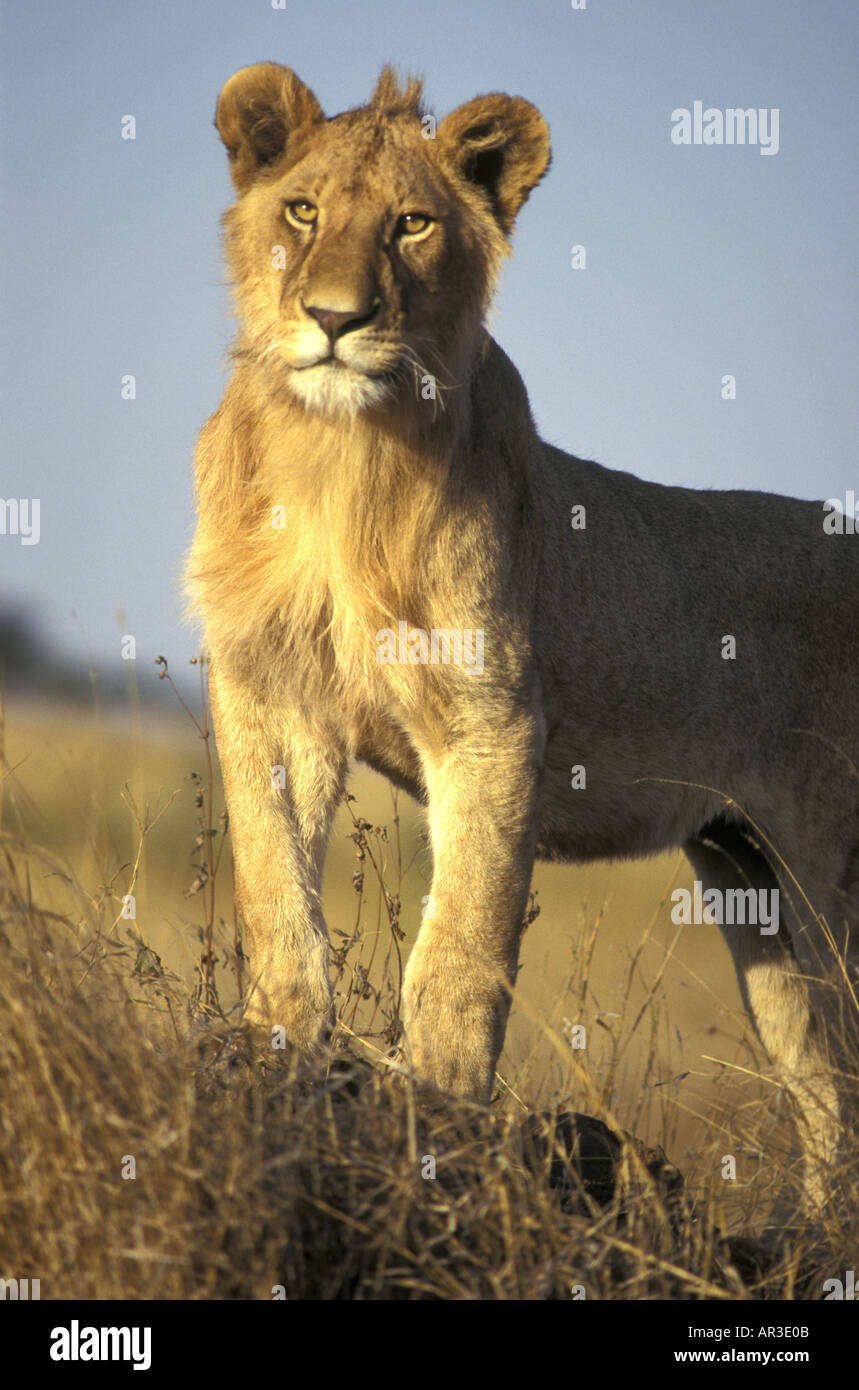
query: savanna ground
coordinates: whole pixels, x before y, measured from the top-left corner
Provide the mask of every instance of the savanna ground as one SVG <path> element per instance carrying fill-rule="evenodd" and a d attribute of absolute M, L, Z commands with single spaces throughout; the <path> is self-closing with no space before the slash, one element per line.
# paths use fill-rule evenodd
<path fill-rule="evenodd" d="M 216 755 L 199 697 L 184 711 L 168 676 L 160 703 L 76 706 L 6 700 L 0 746 L 0 1278 L 40 1278 L 42 1298 L 591 1299 L 823 1298 L 823 1282 L 857 1266 L 859 1215 L 849 1197 L 859 1176 L 856 1153 L 837 1173 L 840 1192 L 815 1230 L 772 1230 L 767 1214 L 799 1189 L 787 1098 L 771 1080 L 742 1008 L 727 951 L 715 927 L 672 924 L 671 889 L 691 886 L 692 869 L 679 854 L 628 865 L 537 868 L 512 1016 L 491 1110 L 445 1104 L 429 1114 L 384 1063 L 396 1031 L 401 974 L 430 884 L 430 856 L 420 810 L 369 772 L 357 771 L 335 827 L 325 876 L 340 1024 L 328 1063 L 298 1072 L 283 1051 L 253 1052 L 238 1028 L 240 987 L 248 976 L 232 905 L 231 860 Z"/>

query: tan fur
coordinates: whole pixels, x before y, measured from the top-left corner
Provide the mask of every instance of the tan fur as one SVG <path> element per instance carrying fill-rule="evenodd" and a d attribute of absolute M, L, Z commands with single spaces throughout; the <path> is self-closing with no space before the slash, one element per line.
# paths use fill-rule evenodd
<path fill-rule="evenodd" d="M 326 121 L 313 94 L 287 69 L 267 63 L 239 71 L 221 92 L 216 115 L 239 197 L 224 219 L 241 328 L 226 398 L 202 432 L 196 460 L 199 521 L 188 578 L 210 651 L 213 701 L 254 984 L 246 1012 L 256 1025 L 281 1024 L 299 1048 L 319 1048 L 333 1018 L 320 879 L 329 829 L 351 756 L 365 760 L 428 804 L 434 856 L 432 906 L 407 965 L 404 1047 L 419 1076 L 457 1094 L 487 1100 L 503 1038 L 534 854 L 570 860 L 639 855 L 682 844 L 708 884 L 779 884 L 785 907 L 777 937 L 726 928 L 748 1005 L 781 1077 L 797 1101 L 816 1199 L 839 1132 L 834 1050 L 803 974 L 821 979 L 821 998 L 850 1000 L 836 962 L 859 922 L 859 669 L 855 631 L 859 541 L 824 534 L 820 507 L 756 493 L 701 493 L 652 485 L 564 454 L 538 439 L 520 377 L 482 325 L 517 212 L 549 164 L 548 128 L 533 105 L 498 93 L 474 99 L 433 128 L 420 109 L 420 85 L 383 72 L 369 105 Z M 379 661 L 379 633 L 404 621 L 408 631 L 483 632 L 484 666 Z M 811 905 L 829 921 L 837 950 L 828 949 Z M 587 766 L 587 790 L 570 789 L 572 765 Z M 737 636 L 737 661 L 722 660 L 722 634 Z M 586 506 L 586 529 L 571 529 L 571 507 Z"/>

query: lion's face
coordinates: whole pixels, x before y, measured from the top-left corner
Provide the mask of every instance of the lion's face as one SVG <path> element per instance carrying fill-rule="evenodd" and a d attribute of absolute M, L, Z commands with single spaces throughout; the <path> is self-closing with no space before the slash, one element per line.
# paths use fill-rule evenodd
<path fill-rule="evenodd" d="M 479 239 L 479 214 L 469 219 L 457 204 L 415 121 L 400 118 L 379 143 L 371 116 L 343 116 L 318 128 L 305 154 L 275 179 L 264 179 L 248 193 L 234 214 L 242 270 L 238 285 L 246 319 L 258 344 L 284 371 L 284 383 L 309 407 L 326 411 L 342 408 L 352 412 L 379 404 L 418 376 L 444 377 L 464 324 L 479 317 L 491 265 Z M 455 315 L 444 291 L 456 287 Z"/>
<path fill-rule="evenodd" d="M 244 327 L 242 348 L 273 373 L 277 385 L 314 412 L 351 414 L 385 406 L 404 397 L 432 399 L 464 379 L 515 213 L 548 163 L 548 134 L 540 113 L 523 100 L 496 96 L 475 99 L 438 127 L 420 116 L 417 85 L 401 94 L 390 74 L 383 74 L 370 105 L 326 121 L 312 94 L 286 69 L 265 63 L 236 74 L 219 98 L 217 124 L 231 155 L 239 200 L 227 215 L 228 248 Z"/>

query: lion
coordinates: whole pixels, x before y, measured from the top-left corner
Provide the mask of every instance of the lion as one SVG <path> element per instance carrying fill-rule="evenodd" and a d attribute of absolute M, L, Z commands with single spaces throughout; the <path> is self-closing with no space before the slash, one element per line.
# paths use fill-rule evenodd
<path fill-rule="evenodd" d="M 682 846 L 707 892 L 778 904 L 774 926 L 720 917 L 746 1006 L 800 1124 L 810 1201 L 820 1203 L 844 1128 L 845 1043 L 855 1011 L 859 912 L 859 540 L 834 528 L 821 505 L 753 491 L 701 491 L 658 485 L 565 453 L 539 438 L 521 377 L 484 325 L 518 212 L 550 166 L 550 135 L 542 114 L 526 99 L 493 92 L 465 103 L 439 123 L 422 108 L 422 84 L 384 69 L 368 104 L 327 119 L 311 91 L 289 68 L 266 62 L 239 70 L 221 91 L 215 116 L 238 196 L 223 221 L 240 326 L 224 401 L 202 430 L 196 457 L 197 528 L 187 578 L 209 651 L 212 709 L 233 839 L 237 890 L 253 977 L 245 1017 L 254 1029 L 280 1025 L 299 1054 L 319 1052 L 331 1034 L 333 1006 L 321 885 L 326 843 L 352 758 L 366 762 L 427 807 L 433 855 L 432 894 L 404 975 L 402 1056 L 426 1088 L 488 1103 L 505 1032 L 535 856 L 569 862 L 644 856 Z"/>

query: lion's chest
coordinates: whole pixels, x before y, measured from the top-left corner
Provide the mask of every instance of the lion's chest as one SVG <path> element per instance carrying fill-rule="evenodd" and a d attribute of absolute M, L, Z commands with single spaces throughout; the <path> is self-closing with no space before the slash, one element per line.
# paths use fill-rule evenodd
<path fill-rule="evenodd" d="M 348 557 L 347 548 L 318 535 L 315 544 L 309 544 L 306 535 L 265 539 L 263 565 L 259 554 L 249 555 L 248 586 L 236 595 L 237 606 L 245 615 L 249 645 L 257 646 L 262 657 L 275 656 L 285 679 L 303 700 L 327 707 L 340 724 L 351 728 L 354 741 L 388 740 L 391 723 L 412 723 L 425 707 L 429 716 L 438 701 L 436 670 L 454 660 L 475 662 L 480 659 L 479 641 L 466 634 L 464 649 L 461 635 L 427 616 L 428 595 L 404 592 L 372 557 Z M 267 574 L 266 583 L 259 585 L 260 572 Z"/>

